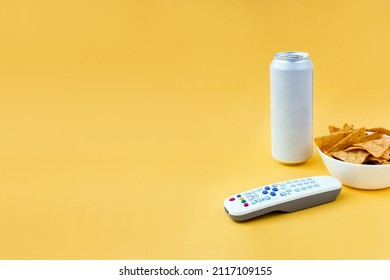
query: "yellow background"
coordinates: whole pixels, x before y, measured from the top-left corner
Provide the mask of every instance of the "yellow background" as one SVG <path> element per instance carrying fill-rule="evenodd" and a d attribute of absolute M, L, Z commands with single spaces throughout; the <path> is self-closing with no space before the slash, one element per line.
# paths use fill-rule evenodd
<path fill-rule="evenodd" d="M 353 123 L 357 126 L 390 126 L 389 107 L 390 95 L 390 0 L 327 1 L 239 0 L 160 1 L 90 0 L 51 1 L 2 0 L 0 9 L 0 259 L 379 259 L 390 258 L 390 226 L 388 221 L 390 190 L 364 191 L 344 187 L 338 199 L 332 203 L 289 214 L 275 214 L 244 223 L 233 222 L 223 211 L 223 201 L 227 196 L 256 186 L 298 177 L 328 174 L 317 153 L 307 164 L 297 167 L 283 166 L 274 161 L 270 154 L 269 87 L 269 65 L 275 52 L 290 50 L 309 51 L 314 65 L 314 132 L 316 136 L 326 133 L 328 124 Z"/>

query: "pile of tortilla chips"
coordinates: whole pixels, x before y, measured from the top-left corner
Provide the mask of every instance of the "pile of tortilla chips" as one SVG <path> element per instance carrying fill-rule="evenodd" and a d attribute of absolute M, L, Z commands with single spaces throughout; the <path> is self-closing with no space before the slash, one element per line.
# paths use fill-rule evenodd
<path fill-rule="evenodd" d="M 330 134 L 325 136 L 318 137 L 314 139 L 315 143 L 322 152 L 336 159 L 351 163 L 360 164 L 369 164 L 373 165 L 390 164 L 390 130 L 380 127 L 368 129 L 364 127 L 355 129 L 353 125 L 346 124 L 341 128 L 330 125 L 329 130 Z"/>

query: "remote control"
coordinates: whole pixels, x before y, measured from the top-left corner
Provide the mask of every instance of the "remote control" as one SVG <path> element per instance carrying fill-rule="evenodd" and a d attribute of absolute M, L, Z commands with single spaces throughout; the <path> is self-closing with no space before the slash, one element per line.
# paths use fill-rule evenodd
<path fill-rule="evenodd" d="M 316 176 L 312 177 L 300 178 L 273 184 L 261 186 L 229 197 L 224 201 L 224 207 L 226 212 L 233 220 L 242 221 L 254 218 L 274 211 L 291 212 L 315 206 L 335 200 L 340 193 L 342 185 L 340 181 L 333 177 L 329 176 Z"/>

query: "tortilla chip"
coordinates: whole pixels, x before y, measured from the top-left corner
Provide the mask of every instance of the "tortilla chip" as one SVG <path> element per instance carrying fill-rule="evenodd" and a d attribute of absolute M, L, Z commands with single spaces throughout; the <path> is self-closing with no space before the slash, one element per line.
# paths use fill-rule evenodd
<path fill-rule="evenodd" d="M 350 151 L 341 151 L 331 152 L 330 154 L 334 157 L 338 159 L 342 160 L 346 162 L 358 164 L 362 164 L 366 159 L 369 154 L 367 151 L 361 150 L 354 150 Z"/>
<path fill-rule="evenodd" d="M 388 162 L 390 159 L 390 148 L 388 148 L 381 156 L 381 158 L 386 159 Z"/>
<path fill-rule="evenodd" d="M 369 132 L 377 132 L 388 135 L 389 137 L 390 135 L 390 130 L 382 127 L 377 127 L 375 128 L 371 128 L 366 130 Z"/>
<path fill-rule="evenodd" d="M 328 150 L 328 152 L 332 153 L 331 152 L 343 150 L 351 146 L 356 143 L 360 143 L 364 139 L 365 133 L 365 126 L 354 131 L 346 137 L 339 142 L 337 143 Z"/>
<path fill-rule="evenodd" d="M 347 123 L 346 122 L 343 126 L 343 129 L 341 130 L 346 131 L 350 131 L 354 130 L 354 125 L 350 125 Z"/>
<path fill-rule="evenodd" d="M 318 137 L 314 139 L 315 142 L 318 147 L 321 151 L 325 152 L 333 146 L 340 142 L 341 141 L 350 134 L 353 133 L 348 131 L 349 132 L 341 132 L 333 133 L 329 135 Z"/>
<path fill-rule="evenodd" d="M 372 132 L 374 133 L 366 134 L 363 140 L 363 142 L 366 141 L 377 139 L 381 139 L 383 136 L 383 134 L 379 132 Z"/>
<path fill-rule="evenodd" d="M 377 158 L 379 158 L 389 149 L 390 145 L 390 138 L 386 137 L 387 138 L 378 139 L 367 141 L 362 143 L 354 144 L 354 146 L 361 147 L 368 151 L 370 154 Z"/>
<path fill-rule="evenodd" d="M 334 133 L 346 131 L 352 131 L 354 130 L 354 126 L 352 125 L 347 124 L 349 123 L 345 123 L 342 128 L 331 125 L 329 125 L 328 129 L 330 133 Z"/>
<path fill-rule="evenodd" d="M 365 149 L 365 148 L 358 146 L 350 146 L 352 147 L 348 147 L 348 148 L 344 150 L 346 151 L 361 150 L 367 151 Z M 360 144 L 359 142 L 358 144 Z"/>
<path fill-rule="evenodd" d="M 376 165 L 385 164 L 385 162 L 388 162 L 384 159 L 378 158 L 374 156 L 370 155 L 369 155 L 364 162 L 366 164 L 372 164 Z"/>

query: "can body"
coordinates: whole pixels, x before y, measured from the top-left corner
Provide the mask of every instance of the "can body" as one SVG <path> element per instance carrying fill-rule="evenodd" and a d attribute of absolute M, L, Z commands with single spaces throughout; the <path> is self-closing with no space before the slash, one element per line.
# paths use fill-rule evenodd
<path fill-rule="evenodd" d="M 282 52 L 275 55 L 270 67 L 270 89 L 271 111 L 271 134 L 272 154 L 273 158 L 282 163 L 292 165 L 303 164 L 312 157 L 313 151 L 313 137 L 312 133 L 313 127 L 313 66 L 308 54 L 303 52 Z"/>

